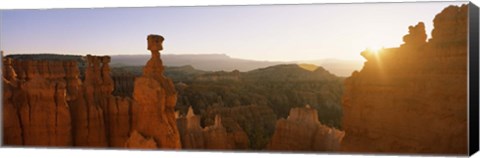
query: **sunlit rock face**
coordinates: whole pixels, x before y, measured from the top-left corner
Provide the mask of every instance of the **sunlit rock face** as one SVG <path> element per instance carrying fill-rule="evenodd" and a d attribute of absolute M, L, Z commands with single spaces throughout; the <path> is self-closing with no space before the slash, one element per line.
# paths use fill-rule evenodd
<path fill-rule="evenodd" d="M 362 70 L 354 73 L 345 80 L 345 89 L 343 100 L 344 117 L 342 126 L 346 133 L 342 145 L 342 150 L 350 152 L 373 152 L 406 153 L 464 154 L 467 152 L 467 17 L 468 9 L 466 4 L 461 6 L 449 6 L 435 16 L 432 38 L 427 40 L 423 22 L 409 28 L 409 33 L 403 37 L 404 43 L 400 47 L 384 49 L 377 53 L 369 51 L 362 52 L 362 56 L 367 59 Z"/>
<path fill-rule="evenodd" d="M 341 142 L 345 133 L 336 129 L 326 126 L 322 124 L 318 121 L 317 111 L 313 108 L 308 106 L 301 108 L 292 108 L 289 115 L 287 119 L 281 119 L 277 121 L 276 128 L 275 132 L 270 142 L 267 147 L 268 150 L 285 151 L 334 151 L 338 150 Z"/>

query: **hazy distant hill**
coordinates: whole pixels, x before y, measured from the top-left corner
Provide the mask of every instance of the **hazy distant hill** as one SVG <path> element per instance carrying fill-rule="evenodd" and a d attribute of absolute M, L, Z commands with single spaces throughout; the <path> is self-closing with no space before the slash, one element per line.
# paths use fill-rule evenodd
<path fill-rule="evenodd" d="M 256 80 L 277 81 L 321 81 L 336 80 L 338 77 L 323 68 L 310 64 L 299 64 L 301 65 L 293 64 L 283 64 L 281 65 L 277 65 L 264 68 L 256 69 L 245 73 L 243 79 L 248 80 Z"/>
<path fill-rule="evenodd" d="M 164 65 L 169 66 L 178 66 L 191 65 L 197 69 L 209 71 L 220 71 L 222 70 L 227 71 L 231 71 L 236 69 L 242 71 L 247 71 L 252 70 L 257 68 L 280 64 L 282 62 L 275 62 L 259 61 L 239 59 L 232 58 L 226 55 L 222 54 L 213 54 L 191 55 L 174 55 L 168 54 L 166 55 L 162 54 L 162 60 Z M 144 65 L 151 56 L 147 54 L 145 55 L 116 55 L 112 56 L 112 66 L 129 66 Z"/>
<path fill-rule="evenodd" d="M 303 63 L 312 64 L 323 67 L 331 73 L 337 76 L 346 77 L 350 76 L 353 71 L 361 69 L 363 61 L 331 59 L 312 60 L 285 62 L 279 62 L 263 61 L 251 60 L 232 58 L 224 54 L 189 54 L 183 55 L 163 54 L 162 56 L 163 64 L 170 67 L 179 67 L 189 65 L 197 70 L 210 71 L 229 71 L 238 70 L 244 72 L 276 65 L 287 64 L 298 64 Z M 113 67 L 136 66 L 144 66 L 150 57 L 150 54 L 144 54 L 142 55 L 112 55 L 110 65 Z M 85 62 L 82 56 L 76 55 L 46 54 L 21 54 L 17 55 L 7 55 L 7 57 L 18 59 L 54 60 L 75 60 L 82 65 Z"/>
<path fill-rule="evenodd" d="M 361 61 L 345 60 L 332 59 L 299 61 L 289 62 L 279 62 L 261 61 L 232 58 L 224 54 L 190 54 L 182 55 L 162 54 L 162 59 L 165 66 L 179 66 L 190 65 L 199 70 L 212 71 L 229 71 L 238 70 L 243 72 L 275 65 L 297 63 L 306 63 L 318 65 L 323 67 L 332 73 L 338 76 L 350 76 L 353 71 L 360 69 L 363 64 Z M 112 58 L 111 66 L 137 66 L 144 65 L 150 57 L 149 53 L 144 55 L 117 55 L 111 56 Z"/>
<path fill-rule="evenodd" d="M 330 72 L 338 76 L 349 77 L 354 70 L 359 70 L 361 69 L 363 65 L 363 61 L 357 60 L 350 60 L 330 59 L 322 59 L 320 60 L 313 60 L 299 61 L 296 63 L 303 63 L 314 64 L 320 66 L 324 68 Z"/>

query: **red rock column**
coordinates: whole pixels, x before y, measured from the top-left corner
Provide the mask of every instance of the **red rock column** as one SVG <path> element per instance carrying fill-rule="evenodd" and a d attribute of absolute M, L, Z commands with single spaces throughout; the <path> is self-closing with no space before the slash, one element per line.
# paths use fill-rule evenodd
<path fill-rule="evenodd" d="M 132 105 L 132 130 L 136 130 L 141 134 L 154 139 L 159 148 L 177 149 L 181 148 L 180 137 L 176 124 L 174 108 L 176 104 L 177 97 L 177 93 L 171 80 L 162 75 L 164 68 L 161 60 L 159 51 L 163 49 L 162 44 L 164 37 L 157 35 L 149 35 L 147 39 L 148 43 L 148 49 L 152 51 L 152 56 L 144 68 L 144 73 L 142 76 L 135 79 L 133 97 L 134 101 L 134 105 Z"/>

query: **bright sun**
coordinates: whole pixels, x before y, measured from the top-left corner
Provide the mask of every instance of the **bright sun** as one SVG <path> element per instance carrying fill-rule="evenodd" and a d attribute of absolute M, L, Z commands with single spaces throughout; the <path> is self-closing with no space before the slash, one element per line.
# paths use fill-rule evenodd
<path fill-rule="evenodd" d="M 368 47 L 368 51 L 369 50 L 375 53 L 376 54 L 377 54 L 385 47 L 380 46 L 376 45 L 378 46 L 372 46 Z"/>

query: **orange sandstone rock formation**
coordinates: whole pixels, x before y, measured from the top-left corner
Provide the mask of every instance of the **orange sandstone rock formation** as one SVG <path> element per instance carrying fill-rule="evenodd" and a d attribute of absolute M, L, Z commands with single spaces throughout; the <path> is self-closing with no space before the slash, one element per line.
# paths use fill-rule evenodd
<path fill-rule="evenodd" d="M 18 109 L 14 102 L 14 93 L 17 88 L 16 81 L 16 74 L 11 65 L 11 59 L 7 58 L 3 58 L 3 65 L 2 69 L 3 73 L 2 85 L 3 89 L 3 103 L 2 112 L 3 110 L 2 118 L 3 122 L 2 126 L 4 131 L 2 131 L 3 135 L 2 139 L 4 144 L 13 145 L 22 145 L 23 143 L 22 130 L 18 113 Z"/>
<path fill-rule="evenodd" d="M 336 129 L 328 127 L 322 124 L 318 120 L 317 112 L 314 108 L 310 108 L 307 104 L 307 106 L 303 108 L 292 108 L 289 115 L 287 119 L 281 119 L 277 121 L 276 128 L 275 132 L 270 142 L 267 146 L 267 150 L 288 151 L 336 151 L 339 147 L 345 133 Z"/>
<path fill-rule="evenodd" d="M 345 82 L 345 90 L 343 98 L 343 107 L 344 111 L 343 126 L 346 132 L 342 147 L 342 151 L 358 152 L 419 153 L 452 154 L 467 154 L 467 18 L 468 9 L 466 4 L 461 6 L 449 6 L 435 17 L 432 38 L 427 41 L 424 24 L 420 23 L 409 27 L 409 34 L 404 36 L 404 44 L 397 48 L 387 48 L 376 54 L 369 51 L 362 52 L 363 56 L 367 59 L 362 70 L 354 73 Z"/>
<path fill-rule="evenodd" d="M 114 75 L 113 74 L 112 78 L 114 81 L 115 85 L 115 89 L 113 93 L 113 95 L 118 96 L 127 97 L 131 97 L 132 95 L 134 85 L 134 81 L 136 76 L 129 73 L 118 73 Z"/>
<path fill-rule="evenodd" d="M 158 148 L 158 147 L 154 139 L 152 138 L 146 138 L 136 131 L 133 131 L 130 135 L 130 137 L 126 140 L 125 145 L 126 148 L 143 149 L 154 149 Z"/>
<path fill-rule="evenodd" d="M 74 125 L 74 131 L 73 129 L 75 146 L 92 147 L 107 147 L 108 145 L 106 131 L 104 112 L 102 108 L 106 106 L 104 102 L 106 93 L 102 90 L 104 86 L 102 78 L 101 63 L 102 57 L 87 55 L 86 59 L 87 61 L 87 66 L 85 70 L 85 79 L 81 86 L 81 90 L 78 92 L 79 96 L 70 102 L 73 118 L 72 122 Z"/>
<path fill-rule="evenodd" d="M 49 146 L 69 146 L 72 144 L 71 133 L 71 116 L 69 112 L 69 107 L 67 103 L 66 90 L 66 82 L 61 78 L 66 75 L 54 68 L 57 65 L 62 65 L 62 62 L 54 61 L 49 62 L 45 61 L 13 61 L 5 57 L 3 72 L 6 74 L 3 76 L 4 104 L 3 108 L 4 124 L 5 125 L 4 132 L 5 144 L 10 145 Z M 23 70 L 21 76 L 16 76 L 15 67 Z"/>
<path fill-rule="evenodd" d="M 248 136 L 238 125 L 236 130 L 229 131 L 223 126 L 222 121 L 220 115 L 216 115 L 214 124 L 206 127 L 202 128 L 200 124 L 201 117 L 193 113 L 193 109 L 190 107 L 186 116 L 178 118 L 177 122 L 182 142 L 182 148 L 187 149 L 206 149 L 225 150 L 229 150 L 233 149 L 237 150 L 246 149 L 248 148 Z"/>
<path fill-rule="evenodd" d="M 132 105 L 132 128 L 145 135 L 153 138 L 156 142 L 159 148 L 176 149 L 181 148 L 180 138 L 176 124 L 174 107 L 175 107 L 177 99 L 177 93 L 172 81 L 164 76 L 163 73 L 164 68 L 161 60 L 159 51 L 163 49 L 162 44 L 164 37 L 157 35 L 149 35 L 147 39 L 148 41 L 148 49 L 152 52 L 152 56 L 145 67 L 143 75 L 135 79 L 133 97 L 134 101 L 134 105 Z"/>
<path fill-rule="evenodd" d="M 223 126 L 221 122 L 221 117 L 217 115 L 215 118 L 215 124 L 211 126 L 207 126 L 204 130 L 204 131 L 203 135 L 206 143 L 205 146 L 206 149 L 218 149 L 216 150 L 223 149 L 231 149 L 233 148 L 228 139 L 228 135 L 226 130 Z"/>
<path fill-rule="evenodd" d="M 202 115 L 202 119 L 205 126 L 214 125 L 216 120 L 216 116 L 220 116 L 222 125 L 226 129 L 229 136 L 230 142 L 234 143 L 234 149 L 247 149 L 260 150 L 264 149 L 275 129 L 276 116 L 272 109 L 267 106 L 253 105 L 245 105 L 241 106 L 232 107 L 218 106 L 212 106 L 208 107 Z"/>
<path fill-rule="evenodd" d="M 181 145 L 175 119 L 174 109 L 177 95 L 171 80 L 163 76 L 163 67 L 158 50 L 162 49 L 161 42 L 164 38 L 160 36 L 149 36 L 149 42 L 153 41 L 155 45 L 151 47 L 152 53 L 152 59 L 147 63 L 143 76 L 136 79 L 133 98 L 116 96 L 112 95 L 115 84 L 110 75 L 109 56 L 93 56 L 89 55 L 85 56 L 86 63 L 84 81 L 80 79 L 79 67 L 77 61 L 53 60 L 41 60 L 25 58 L 13 60 L 9 58 L 3 59 L 3 107 L 3 138 L 5 145 L 46 146 L 112 147 L 130 147 L 134 148 L 139 147 L 157 148 L 179 149 Z M 142 144 L 143 135 L 150 138 Z"/>
<path fill-rule="evenodd" d="M 201 119 L 200 116 L 195 115 L 192 108 L 190 106 L 187 115 L 184 117 L 177 118 L 177 123 L 180 135 L 181 135 L 182 148 L 185 149 L 204 149 L 205 147 L 205 141 L 203 135 L 203 129 L 200 124 Z"/>

